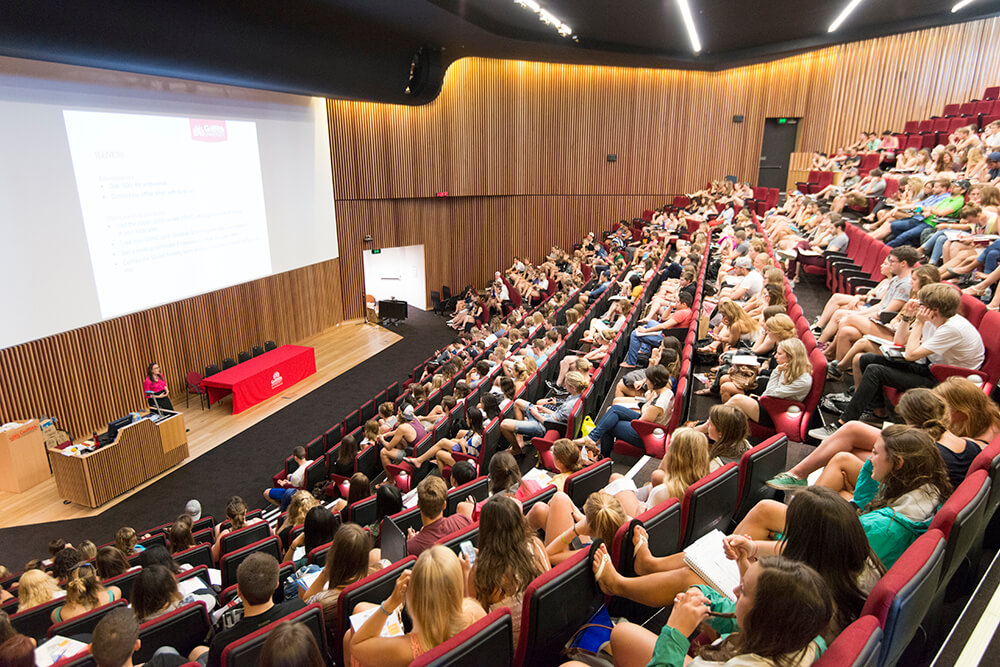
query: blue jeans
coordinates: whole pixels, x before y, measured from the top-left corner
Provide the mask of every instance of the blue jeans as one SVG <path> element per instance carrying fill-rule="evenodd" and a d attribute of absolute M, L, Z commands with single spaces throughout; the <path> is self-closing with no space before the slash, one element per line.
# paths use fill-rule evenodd
<path fill-rule="evenodd" d="M 638 355 L 643 352 L 647 352 L 662 342 L 663 336 L 662 332 L 654 332 L 646 334 L 640 334 L 638 329 L 632 332 L 626 359 L 626 364 L 634 366 L 637 364 Z"/>
<path fill-rule="evenodd" d="M 588 299 L 591 301 L 600 296 L 603 292 L 607 290 L 612 281 L 608 280 L 597 287 L 588 294 Z"/>
<path fill-rule="evenodd" d="M 995 270 L 1000 263 L 1000 239 L 989 245 L 976 259 L 983 264 L 983 271 L 988 274 Z"/>
<path fill-rule="evenodd" d="M 890 226 L 891 234 L 895 236 L 907 231 L 923 222 L 923 217 L 910 217 L 891 221 Z"/>
<path fill-rule="evenodd" d="M 922 246 L 926 256 L 929 252 L 929 262 L 936 265 L 941 259 L 943 252 L 943 247 L 947 240 L 946 232 L 942 231 L 936 231 Z"/>
<path fill-rule="evenodd" d="M 918 221 L 917 224 L 893 238 L 887 245 L 892 248 L 896 248 L 905 245 L 909 245 L 915 247 L 919 245 L 921 235 L 925 229 L 931 228 L 922 221 Z"/>
<path fill-rule="evenodd" d="M 594 442 L 600 444 L 601 457 L 607 457 L 611 454 L 615 440 L 620 439 L 639 448 L 643 448 L 642 440 L 631 424 L 631 420 L 640 418 L 640 413 L 620 405 L 612 405 L 599 420 L 596 426 L 587 436 Z"/>

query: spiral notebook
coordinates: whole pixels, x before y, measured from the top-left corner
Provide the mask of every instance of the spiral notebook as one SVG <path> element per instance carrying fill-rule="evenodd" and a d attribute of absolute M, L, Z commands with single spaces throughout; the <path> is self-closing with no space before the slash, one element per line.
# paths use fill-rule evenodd
<path fill-rule="evenodd" d="M 723 540 L 726 536 L 720 531 L 716 529 L 697 540 L 684 550 L 684 562 L 714 589 L 731 600 L 736 601 L 734 590 L 739 584 L 741 579 L 739 569 L 736 562 L 726 558 L 723 546 Z"/>

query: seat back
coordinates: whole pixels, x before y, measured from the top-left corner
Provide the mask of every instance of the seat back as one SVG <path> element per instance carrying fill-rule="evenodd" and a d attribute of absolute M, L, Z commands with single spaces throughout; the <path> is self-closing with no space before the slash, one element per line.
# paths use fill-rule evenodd
<path fill-rule="evenodd" d="M 984 528 L 984 518 L 991 487 L 991 483 L 987 471 L 978 470 L 968 475 L 935 515 L 930 525 L 930 529 L 938 529 L 947 541 L 945 550 L 940 587 L 945 588 L 958 567 L 964 559 L 978 536 Z"/>
<path fill-rule="evenodd" d="M 123 598 L 128 599 L 131 597 L 131 592 L 133 584 L 140 574 L 141 570 L 137 568 L 106 580 L 102 582 L 105 587 L 116 586 L 121 590 Z"/>
<path fill-rule="evenodd" d="M 378 446 L 373 444 L 368 446 L 359 453 L 356 459 L 355 468 L 356 472 L 365 474 L 371 480 L 378 476 L 381 466 L 378 454 Z"/>
<path fill-rule="evenodd" d="M 222 555 L 218 566 L 222 574 L 222 586 L 227 587 L 237 582 L 237 568 L 250 554 L 259 552 L 271 554 L 280 564 L 283 554 L 279 540 L 277 536 L 269 536 L 254 543 Z"/>
<path fill-rule="evenodd" d="M 377 517 L 376 496 L 372 495 L 369 497 L 356 502 L 346 508 L 347 515 L 346 520 L 362 526 L 366 526 L 374 523 Z"/>
<path fill-rule="evenodd" d="M 988 523 L 1000 502 L 1000 435 L 983 449 L 970 466 L 967 476 L 979 470 L 987 471 L 991 484 L 989 496 L 984 514 L 984 521 Z"/>
<path fill-rule="evenodd" d="M 173 554 L 174 560 L 180 565 L 187 564 L 196 567 L 203 565 L 210 568 L 214 567 L 214 562 L 212 558 L 210 544 L 201 543 L 185 550 Z"/>
<path fill-rule="evenodd" d="M 325 446 L 328 451 L 335 446 L 341 441 L 343 432 L 343 427 L 342 423 L 339 423 L 326 430 L 324 434 Z"/>
<path fill-rule="evenodd" d="M 422 654 L 410 663 L 410 667 L 441 667 L 473 665 L 510 665 L 513 661 L 513 647 L 512 618 L 510 610 L 505 607 L 494 611 L 433 649 Z"/>
<path fill-rule="evenodd" d="M 522 509 L 524 514 L 527 515 L 532 506 L 539 502 L 549 502 L 556 493 L 556 488 L 551 485 L 546 485 L 546 486 L 522 502 Z"/>
<path fill-rule="evenodd" d="M 1000 336 L 988 335 L 983 337 L 985 352 L 985 359 L 979 370 L 987 374 L 989 386 L 983 388 L 989 390 L 1000 381 Z M 1000 330 L 1000 312 L 994 311 L 989 311 L 984 314 L 978 327 L 983 332 L 992 332 Z"/>
<path fill-rule="evenodd" d="M 99 621 L 109 612 L 115 608 L 127 606 L 128 601 L 119 599 L 100 606 L 72 619 L 50 626 L 46 635 L 51 638 L 56 635 L 67 637 L 83 634 L 91 634 Z"/>
<path fill-rule="evenodd" d="M 699 538 L 717 528 L 723 531 L 727 529 L 733 515 L 738 497 L 739 485 L 739 466 L 733 462 L 720 468 L 688 487 L 683 498 L 681 509 L 681 523 L 683 530 L 681 546 L 687 546 Z"/>
<path fill-rule="evenodd" d="M 564 487 L 566 493 L 573 501 L 576 506 L 582 507 L 589 495 L 604 488 L 608 484 L 612 470 L 612 462 L 610 458 L 605 458 L 589 465 L 566 478 Z"/>
<path fill-rule="evenodd" d="M 309 441 L 305 446 L 306 450 L 306 459 L 314 461 L 321 457 L 325 453 L 326 449 L 325 437 L 321 435 Z"/>
<path fill-rule="evenodd" d="M 271 351 L 277 349 L 277 345 L 275 341 L 271 340 L 267 340 L 264 344 L 265 351 Z"/>
<path fill-rule="evenodd" d="M 231 532 L 219 538 L 221 543 L 220 550 L 220 557 L 254 543 L 263 539 L 270 535 L 270 528 L 267 522 L 261 521 L 244 527 L 244 528 Z"/>
<path fill-rule="evenodd" d="M 140 625 L 139 638 L 141 642 L 140 648 L 133 656 L 134 664 L 148 662 L 156 650 L 165 646 L 172 647 L 183 655 L 188 655 L 194 647 L 203 644 L 212 626 L 205 605 L 200 602 L 192 602 L 144 623 Z"/>
<path fill-rule="evenodd" d="M 460 546 L 463 542 L 467 541 L 471 542 L 473 546 L 477 546 L 478 542 L 479 526 L 477 522 L 460 529 L 438 539 L 435 543 L 447 547 L 453 551 L 458 555 L 461 553 Z"/>
<path fill-rule="evenodd" d="M 524 592 L 519 640 L 515 655 L 514 664 L 526 666 L 560 664 L 560 650 L 568 639 L 590 618 L 603 602 L 603 596 L 595 581 L 591 564 L 596 542 L 591 548 L 578 550 L 568 559 L 532 581 Z"/>
<path fill-rule="evenodd" d="M 969 294 L 963 294 L 961 298 L 959 312 L 976 327 L 978 328 L 987 311 L 986 305 L 980 300 Z"/>
<path fill-rule="evenodd" d="M 48 629 L 52 625 L 51 614 L 54 609 L 65 604 L 65 598 L 59 598 L 11 615 L 9 619 L 11 626 L 18 632 L 34 639 L 40 643 L 46 638 Z"/>
<path fill-rule="evenodd" d="M 337 627 L 329 634 L 335 644 L 329 647 L 335 663 L 342 664 L 343 638 L 350 625 L 350 616 L 358 603 L 363 602 L 379 604 L 385 601 L 393 591 L 397 579 L 404 570 L 411 569 L 416 561 L 416 557 L 410 556 L 376 572 L 344 588 L 337 601 L 338 610 L 337 619 Z"/>
<path fill-rule="evenodd" d="M 739 481 L 738 502 L 733 521 L 738 523 L 759 500 L 772 496 L 773 492 L 766 486 L 766 482 L 774 477 L 785 469 L 788 439 L 784 434 L 776 434 L 743 454 L 739 463 Z"/>
<path fill-rule="evenodd" d="M 449 515 L 454 514 L 457 509 L 458 504 L 470 496 L 477 502 L 484 500 L 489 496 L 488 487 L 488 477 L 482 476 L 463 485 L 449 490 L 447 496 L 446 502 L 445 515 Z"/>
<path fill-rule="evenodd" d="M 813 667 L 877 667 L 883 633 L 878 621 L 874 616 L 863 616 L 852 623 L 839 634 L 819 659 L 812 663 Z"/>
<path fill-rule="evenodd" d="M 345 432 L 349 432 L 361 426 L 360 410 L 354 410 L 346 416 L 343 423 Z"/>
<path fill-rule="evenodd" d="M 324 625 L 323 609 L 319 603 L 314 603 L 285 616 L 226 646 L 223 650 L 221 657 L 221 667 L 257 667 L 260 654 L 269 634 L 282 622 L 288 622 L 305 625 L 316 639 L 321 655 L 327 655 L 327 635 Z"/>
<path fill-rule="evenodd" d="M 403 534 L 406 534 L 408 528 L 412 528 L 415 532 L 420 530 L 422 526 L 422 521 L 419 506 L 403 510 L 389 517 Z M 387 519 L 383 518 L 383 522 Z"/>
<path fill-rule="evenodd" d="M 879 659 L 879 665 L 895 665 L 904 650 L 916 633 L 936 594 L 944 559 L 945 539 L 939 530 L 930 530 L 915 541 L 900 557 L 872 589 L 860 615 L 872 615 L 880 622 L 884 637 Z"/>
<path fill-rule="evenodd" d="M 96 663 L 91 653 L 86 648 L 78 654 L 66 657 L 54 664 L 53 667 L 96 667 Z"/>

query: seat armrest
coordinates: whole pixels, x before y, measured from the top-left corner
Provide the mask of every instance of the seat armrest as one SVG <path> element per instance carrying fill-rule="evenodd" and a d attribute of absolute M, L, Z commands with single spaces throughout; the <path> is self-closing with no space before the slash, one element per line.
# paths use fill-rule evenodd
<path fill-rule="evenodd" d="M 968 369 L 961 367 L 943 364 L 931 364 L 930 369 L 933 376 L 941 383 L 949 377 L 956 376 L 961 377 L 978 376 L 985 382 L 989 380 L 988 376 L 984 371 Z"/>

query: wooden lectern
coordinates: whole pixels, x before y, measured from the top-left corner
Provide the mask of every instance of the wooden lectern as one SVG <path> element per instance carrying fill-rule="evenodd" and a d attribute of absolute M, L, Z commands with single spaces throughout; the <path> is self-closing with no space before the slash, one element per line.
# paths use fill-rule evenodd
<path fill-rule="evenodd" d="M 0 431 L 0 490 L 15 493 L 21 493 L 47 479 L 50 474 L 46 458 L 45 448 L 39 423 L 33 419 L 21 426 L 11 429 Z"/>
<path fill-rule="evenodd" d="M 186 459 L 189 454 L 184 419 L 181 413 L 164 411 L 165 419 L 156 422 L 145 418 L 124 427 L 118 433 L 115 441 L 89 453 L 77 454 L 50 447 L 48 453 L 60 496 L 65 500 L 95 508 L 120 495 L 133 489 Z"/>

